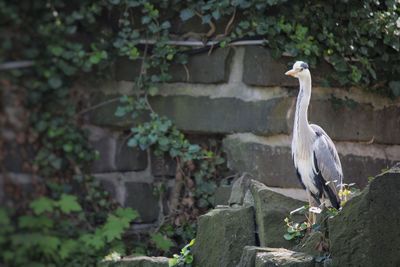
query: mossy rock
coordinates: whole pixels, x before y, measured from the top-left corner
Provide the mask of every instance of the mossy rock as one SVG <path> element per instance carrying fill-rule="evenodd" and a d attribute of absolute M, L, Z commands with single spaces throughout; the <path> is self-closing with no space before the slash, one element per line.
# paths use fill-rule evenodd
<path fill-rule="evenodd" d="M 227 267 L 236 266 L 240 259 L 243 248 L 247 245 L 255 245 L 255 233 L 254 214 L 253 207 L 246 207 L 230 208 L 226 207 L 212 210 L 199 218 L 198 229 L 196 240 L 193 250 L 195 266 L 202 267 Z"/>
<path fill-rule="evenodd" d="M 361 266 L 365 267 L 382 266 L 400 266 L 400 193 L 400 164 L 397 164 L 394 168 L 378 176 L 363 190 L 361 194 L 347 202 L 340 213 L 329 221 L 329 233 L 331 246 L 332 262 L 332 266 Z"/>

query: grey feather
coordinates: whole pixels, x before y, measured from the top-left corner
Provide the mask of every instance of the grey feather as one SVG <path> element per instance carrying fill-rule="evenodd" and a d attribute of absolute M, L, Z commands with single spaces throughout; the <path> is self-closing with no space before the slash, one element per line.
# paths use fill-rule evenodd
<path fill-rule="evenodd" d="M 337 190 L 336 185 L 342 184 L 343 176 L 342 168 L 337 151 L 334 144 L 330 138 L 322 128 L 314 124 L 310 124 L 311 128 L 316 132 L 317 137 L 314 142 L 313 146 L 313 150 L 315 155 L 318 166 L 314 166 L 320 170 L 323 177 L 328 184 L 332 189 L 337 195 Z"/>

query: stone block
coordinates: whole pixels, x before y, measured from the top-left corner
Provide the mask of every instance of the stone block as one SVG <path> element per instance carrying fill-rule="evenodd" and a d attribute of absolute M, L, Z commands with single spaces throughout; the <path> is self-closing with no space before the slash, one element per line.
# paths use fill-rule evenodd
<path fill-rule="evenodd" d="M 230 136 L 229 136 L 223 140 L 223 148 L 226 154 L 228 163 L 228 167 L 240 173 L 250 173 L 254 178 L 271 187 L 302 188 L 297 178 L 291 156 L 291 148 L 286 144 L 276 144 L 272 141 L 267 143 L 268 138 L 259 137 L 251 134 L 235 134 Z"/>
<path fill-rule="evenodd" d="M 115 161 L 116 139 L 112 135 L 107 135 L 95 140 L 90 141 L 92 147 L 99 152 L 99 157 L 97 160 L 93 161 L 91 171 L 94 173 L 98 173 L 111 172 L 116 170 L 115 164 L 114 159 Z"/>
<path fill-rule="evenodd" d="M 237 178 L 233 183 L 231 193 L 228 201 L 229 205 L 242 205 L 244 201 L 246 193 L 249 188 L 251 179 L 249 175 L 243 174 L 243 175 Z"/>
<path fill-rule="evenodd" d="M 176 161 L 174 160 L 170 157 L 166 155 L 162 156 L 156 156 L 152 151 L 150 154 L 151 167 L 151 171 L 153 176 L 168 176 L 175 177 L 176 173 Z"/>
<path fill-rule="evenodd" d="M 298 86 L 298 80 L 291 78 L 283 74 L 291 67 L 289 64 L 291 62 L 295 62 L 293 58 L 274 59 L 271 54 L 269 49 L 261 46 L 246 46 L 244 60 L 243 64 L 244 68 L 243 73 L 243 82 L 249 85 L 264 86 Z"/>
<path fill-rule="evenodd" d="M 365 267 L 380 266 L 400 266 L 400 258 L 399 254 L 400 248 L 400 211 L 399 207 L 400 199 L 400 163 L 396 166 L 380 175 L 379 175 L 357 196 L 346 203 L 340 213 L 329 221 L 329 234 L 331 246 L 332 266 L 361 266 Z"/>
<path fill-rule="evenodd" d="M 100 182 L 104 189 L 106 191 L 110 194 L 113 199 L 118 200 L 120 199 L 120 196 L 118 196 L 118 187 L 117 189 L 118 184 L 114 181 L 112 181 L 105 179 L 100 179 Z"/>
<path fill-rule="evenodd" d="M 100 173 L 117 172 L 140 171 L 147 168 L 147 152 L 143 151 L 138 148 L 132 148 L 127 146 L 127 138 L 116 133 L 111 132 L 102 128 L 91 126 L 92 127 L 87 126 L 90 132 L 89 140 L 92 147 L 99 152 L 100 158 L 92 163 L 92 173 Z"/>
<path fill-rule="evenodd" d="M 228 185 L 220 185 L 216 190 L 214 194 L 214 207 L 218 205 L 228 205 L 228 201 L 230 197 L 232 187 Z"/>
<path fill-rule="evenodd" d="M 314 267 L 315 263 L 313 257 L 309 255 L 300 252 L 296 252 L 281 248 L 277 249 L 269 249 L 272 251 L 264 252 L 257 252 L 255 260 L 255 267 L 273 267 L 277 266 L 282 267 Z"/>
<path fill-rule="evenodd" d="M 173 64 L 170 69 L 170 73 L 172 76 L 171 82 L 178 82 L 201 83 L 209 84 L 212 83 L 222 83 L 227 82 L 229 78 L 229 74 L 230 66 L 232 55 L 232 51 L 229 47 L 224 49 L 216 49 L 209 55 L 208 50 L 200 54 L 190 55 L 188 59 L 188 63 L 186 65 L 186 70 L 183 65 Z"/>
<path fill-rule="evenodd" d="M 205 83 L 205 84 L 214 83 L 220 83 L 227 82 L 229 77 L 229 68 L 232 56 L 232 52 L 230 48 L 224 49 L 216 49 L 210 54 L 208 54 L 208 50 L 202 53 L 188 56 L 188 62 L 185 66 L 180 64 L 173 64 L 170 66 L 169 73 L 172 77 L 171 82 Z M 116 80 L 133 81 L 139 75 L 141 67 L 141 61 L 132 61 L 127 58 L 119 58 L 116 63 Z"/>
<path fill-rule="evenodd" d="M 231 97 L 217 98 L 211 98 L 203 96 L 196 97 L 185 95 L 177 95 L 175 96 L 157 96 L 150 99 L 150 102 L 156 112 L 169 118 L 176 124 L 179 129 L 186 131 L 205 133 L 219 133 L 250 132 L 264 134 L 276 134 L 288 132 L 288 127 L 286 121 L 286 115 L 291 105 L 291 99 L 287 98 L 276 98 L 254 102 L 244 101 L 240 99 Z"/>
<path fill-rule="evenodd" d="M 400 144 L 400 108 L 396 106 L 388 106 L 377 109 L 370 104 L 360 103 L 350 99 L 344 100 L 336 98 L 330 99 L 316 99 L 312 100 L 309 109 L 310 121 L 322 127 L 329 135 L 333 140 L 342 141 L 368 141 L 372 140 L 377 143 L 384 144 Z M 291 118 L 289 123 L 293 124 L 293 118 Z"/>
<path fill-rule="evenodd" d="M 3 143 L 2 167 L 4 167 L 5 171 L 9 172 L 18 173 L 23 173 L 27 171 L 24 168 L 24 162 L 33 162 L 36 154 L 34 148 L 30 145 L 24 144 L 26 145 L 20 145 L 15 142 L 8 140 Z"/>
<path fill-rule="evenodd" d="M 229 167 L 235 171 L 242 173 L 250 173 L 256 179 L 269 186 L 273 187 L 296 188 L 302 188 L 296 175 L 291 155 L 291 150 L 290 146 L 291 140 L 289 136 L 284 136 L 262 137 L 251 134 L 235 134 L 229 136 L 223 140 L 223 148 L 226 154 Z M 345 183 L 356 183 L 356 187 L 363 188 L 368 182 L 368 177 L 373 176 L 379 173 L 384 169 L 400 161 L 400 155 L 397 147 L 370 144 L 366 144 L 342 142 L 337 142 L 336 145 L 342 165 Z"/>
<path fill-rule="evenodd" d="M 107 95 L 100 93 L 94 93 L 90 98 L 90 106 L 95 108 L 87 112 L 87 116 L 91 124 L 98 126 L 122 128 L 132 124 L 132 120 L 130 116 L 118 117 L 114 115 L 117 108 L 120 104 L 119 99 L 122 95 Z"/>
<path fill-rule="evenodd" d="M 135 256 L 128 256 L 130 257 L 125 257 L 119 260 L 113 261 L 106 261 L 101 263 L 100 266 L 103 267 L 168 267 L 168 258 L 164 257 L 155 257 L 139 256 L 133 257 Z"/>
<path fill-rule="evenodd" d="M 305 253 L 313 256 L 316 257 L 320 256 L 323 252 L 316 250 L 323 241 L 326 245 L 329 242 L 325 237 L 323 233 L 319 231 L 314 231 L 312 232 L 307 234 L 293 250 Z"/>
<path fill-rule="evenodd" d="M 255 245 L 255 236 L 254 215 L 252 207 L 240 208 L 222 208 L 212 210 L 199 218 L 196 242 L 193 249 L 194 258 L 195 262 L 195 266 L 210 267 L 229 267 L 234 266 L 239 262 L 242 251 L 245 245 Z"/>
<path fill-rule="evenodd" d="M 127 146 L 127 138 L 121 137 L 117 140 L 116 153 L 114 158 L 115 162 L 116 170 L 124 172 L 131 171 L 139 171 L 143 170 L 147 168 L 147 152 L 140 149 L 136 147 L 132 148 Z"/>
<path fill-rule="evenodd" d="M 293 246 L 293 243 L 284 239 L 283 237 L 286 232 L 286 228 L 283 220 L 288 216 L 290 212 L 306 204 L 306 203 L 284 196 L 270 190 L 263 184 L 254 180 L 250 183 L 250 190 L 254 198 L 256 223 L 258 228 L 258 234 L 261 246 L 274 247 L 282 247 L 289 248 Z M 299 222 L 305 219 L 304 216 L 293 216 L 294 220 Z"/>
<path fill-rule="evenodd" d="M 262 86 L 279 86 L 298 87 L 298 80 L 287 76 L 284 74 L 287 70 L 291 69 L 296 59 L 292 57 L 288 57 L 274 58 L 268 48 L 261 46 L 246 46 L 243 64 L 243 82 L 249 85 Z M 332 80 L 331 75 L 334 71 L 333 67 L 324 61 L 323 61 L 318 64 L 316 68 L 312 68 L 311 70 L 313 77 L 313 83 L 320 85 L 339 85 L 336 81 Z"/>
<path fill-rule="evenodd" d="M 153 191 L 153 187 L 151 184 L 145 183 L 129 182 L 125 182 L 125 187 L 126 195 L 124 203 L 124 207 L 130 207 L 138 211 L 140 216 L 137 222 L 143 222 L 147 223 L 156 221 L 158 219 L 159 211 L 159 200 L 155 195 Z"/>

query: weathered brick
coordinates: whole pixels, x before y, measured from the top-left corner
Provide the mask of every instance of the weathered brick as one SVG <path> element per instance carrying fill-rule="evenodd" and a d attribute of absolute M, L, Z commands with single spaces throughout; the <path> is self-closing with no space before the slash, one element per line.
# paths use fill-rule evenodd
<path fill-rule="evenodd" d="M 236 134 L 227 137 L 222 143 L 228 159 L 228 166 L 234 170 L 240 172 L 246 172 L 252 174 L 254 178 L 269 186 L 273 187 L 302 188 L 297 178 L 291 156 L 290 139 L 288 136 L 271 137 L 269 138 L 255 136 L 251 134 Z M 399 156 L 394 155 L 390 158 L 386 158 L 385 146 L 356 144 L 352 144 L 349 149 L 350 144 L 344 143 L 338 143 L 337 146 L 343 169 L 344 175 L 344 183 L 350 183 L 355 182 L 358 187 L 363 187 L 367 184 L 369 176 L 375 175 L 385 168 L 400 160 Z M 359 152 L 356 154 L 346 150 L 353 150 Z"/>
<path fill-rule="evenodd" d="M 149 155 L 151 155 L 150 159 L 151 163 L 151 171 L 153 176 L 172 176 L 174 177 L 176 173 L 176 161 L 175 161 L 170 157 L 166 155 L 164 156 L 156 156 L 153 152 Z"/>
<path fill-rule="evenodd" d="M 110 135 L 108 135 L 94 141 L 91 141 L 91 146 L 96 150 L 99 152 L 99 159 L 93 161 L 92 165 L 92 169 L 91 169 L 93 173 L 98 173 L 111 172 L 116 170 L 114 162 L 115 158 L 116 138 L 115 138 Z"/>
<path fill-rule="evenodd" d="M 157 220 L 159 212 L 159 208 L 158 199 L 155 195 L 153 191 L 153 187 L 151 184 L 145 183 L 129 182 L 125 183 L 126 196 L 124 206 L 133 208 L 139 212 L 140 217 L 138 221 L 143 222 L 153 222 Z"/>
<path fill-rule="evenodd" d="M 3 150 L 4 156 L 3 154 L 2 164 L 7 172 L 22 173 L 24 172 L 24 162 L 33 162 L 35 157 L 35 152 L 33 147 L 29 145 L 20 145 L 13 141 L 4 142 Z"/>
<path fill-rule="evenodd" d="M 104 131 L 103 136 L 95 140 L 91 140 L 91 146 L 99 152 L 100 158 L 94 161 L 92 165 L 92 172 L 94 173 L 117 172 L 140 171 L 147 168 L 147 153 L 137 148 L 132 148 L 127 146 L 126 139 L 122 136 L 118 136 L 118 134 L 114 134 Z"/>
<path fill-rule="evenodd" d="M 275 88 L 274 95 L 262 94 L 263 89 L 257 89 L 253 92 L 248 92 L 252 89 L 245 86 L 232 85 L 232 93 L 226 94 L 226 87 L 206 86 L 204 88 L 208 94 L 197 94 L 191 92 L 203 89 L 202 86 L 186 84 L 182 91 L 177 90 L 174 95 L 175 86 L 182 86 L 182 84 L 171 84 L 166 87 L 167 94 L 151 97 L 149 101 L 156 112 L 169 118 L 182 130 L 190 132 L 218 134 L 241 132 L 250 132 L 261 135 L 290 134 L 292 129 L 297 91 L 291 91 Z M 358 90 L 349 93 L 338 90 L 333 90 L 316 87 L 313 91 L 309 108 L 310 123 L 315 123 L 323 127 L 333 140 L 342 141 L 372 141 L 382 144 L 400 144 L 400 108 L 395 102 L 375 96 L 363 94 Z M 97 125 L 118 128 L 129 128 L 138 123 L 146 120 L 146 116 L 134 120 L 129 117 L 119 118 L 114 116 L 115 107 L 105 105 L 94 111 L 91 118 L 92 123 Z M 103 96 L 103 100 L 115 98 L 117 96 Z M 224 90 L 224 96 L 218 94 L 219 90 Z M 215 93 L 208 89 L 215 89 Z M 245 99 L 250 96 L 251 100 Z"/>
<path fill-rule="evenodd" d="M 264 86 L 298 86 L 298 81 L 290 77 L 283 75 L 289 68 L 289 62 L 295 61 L 291 58 L 274 59 L 271 54 L 269 49 L 261 46 L 247 46 L 245 49 L 245 53 L 243 65 L 243 82 L 249 85 Z"/>
<path fill-rule="evenodd" d="M 117 109 L 120 104 L 119 99 L 122 96 L 118 94 L 112 94 L 112 95 L 95 92 L 90 99 L 90 106 L 94 106 L 99 105 L 98 107 L 88 112 L 87 113 L 88 121 L 94 125 L 112 128 L 119 129 L 123 128 L 134 127 L 138 123 L 148 120 L 148 114 L 143 114 L 133 120 L 130 113 L 125 116 L 121 117 L 114 116 Z"/>
<path fill-rule="evenodd" d="M 151 99 L 151 103 L 155 111 L 170 118 L 180 129 L 187 131 L 191 131 L 207 133 L 217 133 L 250 132 L 265 134 L 275 134 L 287 132 L 286 114 L 291 104 L 290 98 L 277 98 L 252 102 L 244 101 L 237 98 L 218 98 L 183 96 L 158 96 Z"/>
<path fill-rule="evenodd" d="M 116 169 L 121 172 L 134 171 L 139 171 L 143 170 L 147 168 L 148 162 L 147 152 L 140 149 L 136 147 L 132 148 L 127 146 L 127 138 L 121 137 L 117 140 L 115 159 L 114 157 Z"/>
<path fill-rule="evenodd" d="M 318 99 L 312 100 L 309 109 L 310 121 L 319 125 L 335 140 L 351 141 L 355 140 L 360 141 L 366 141 L 373 140 L 378 143 L 389 144 L 400 144 L 400 108 L 396 106 L 389 106 L 377 109 L 370 104 L 364 104 L 348 99 L 344 100 L 336 98 L 330 99 Z"/>
<path fill-rule="evenodd" d="M 172 77 L 171 82 L 209 83 L 222 83 L 227 81 L 229 77 L 229 70 L 232 54 L 231 49 L 228 48 L 224 49 L 216 49 L 210 54 L 208 54 L 208 50 L 198 54 L 190 55 L 188 58 L 188 63 L 184 66 L 180 64 L 173 64 L 170 66 L 169 73 Z M 116 80 L 133 81 L 139 75 L 141 67 L 141 60 L 132 61 L 127 58 L 122 57 L 117 60 L 116 65 Z"/>

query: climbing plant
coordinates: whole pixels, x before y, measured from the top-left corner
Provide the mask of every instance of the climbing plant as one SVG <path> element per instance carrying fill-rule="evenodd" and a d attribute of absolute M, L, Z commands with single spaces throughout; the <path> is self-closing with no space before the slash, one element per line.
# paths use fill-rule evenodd
<path fill-rule="evenodd" d="M 336 1 L 236 0 L 185 1 L 179 0 L 147 1 L 143 0 L 23 1 L 0 1 L 0 63 L 1 74 L 0 79 L 2 99 L 13 97 L 22 111 L 17 123 L 3 108 L 10 103 L 3 100 L 1 118 L 0 122 L 3 129 L 9 129 L 23 149 L 29 147 L 34 151 L 34 160 L 26 160 L 23 170 L 44 178 L 36 184 L 32 199 L 43 197 L 58 199 L 63 193 L 75 195 L 91 227 L 102 227 L 116 207 L 88 174 L 90 165 L 99 155 L 88 146 L 87 133 L 81 128 L 83 111 L 90 109 L 83 100 L 84 92 L 74 89 L 75 82 L 81 80 L 97 81 L 112 78 L 112 69 L 117 58 L 124 57 L 140 62 L 140 70 L 136 77 L 130 94 L 121 97 L 115 116 L 130 117 L 134 121 L 143 114 L 148 115 L 149 120 L 132 127 L 128 145 L 145 149 L 151 148 L 156 154 L 167 154 L 177 162 L 176 181 L 176 199 L 186 201 L 175 201 L 171 206 L 175 217 L 169 218 L 172 225 L 193 230 L 190 222 L 211 205 L 219 167 L 224 163 L 218 152 L 206 147 L 191 143 L 172 121 L 154 112 L 148 99 L 159 92 L 161 84 L 171 80 L 169 69 L 172 64 L 187 64 L 190 54 L 227 47 L 239 40 L 260 40 L 277 57 L 288 55 L 307 60 L 313 67 L 324 62 L 334 67 L 330 78 L 345 86 L 357 85 L 391 97 L 400 95 L 400 39 L 399 3 L 395 0 L 377 1 L 340 0 Z M 29 201 L 21 201 L 14 208 L 19 211 L 11 215 L 17 222 L 29 209 Z M 197 40 L 205 43 L 204 47 L 193 49 L 175 44 L 183 40 Z M 166 223 L 160 228 L 164 236 L 174 236 Z M 4 152 L 7 141 L 3 134 L 0 149 Z M 186 235 L 184 243 L 192 238 Z"/>

